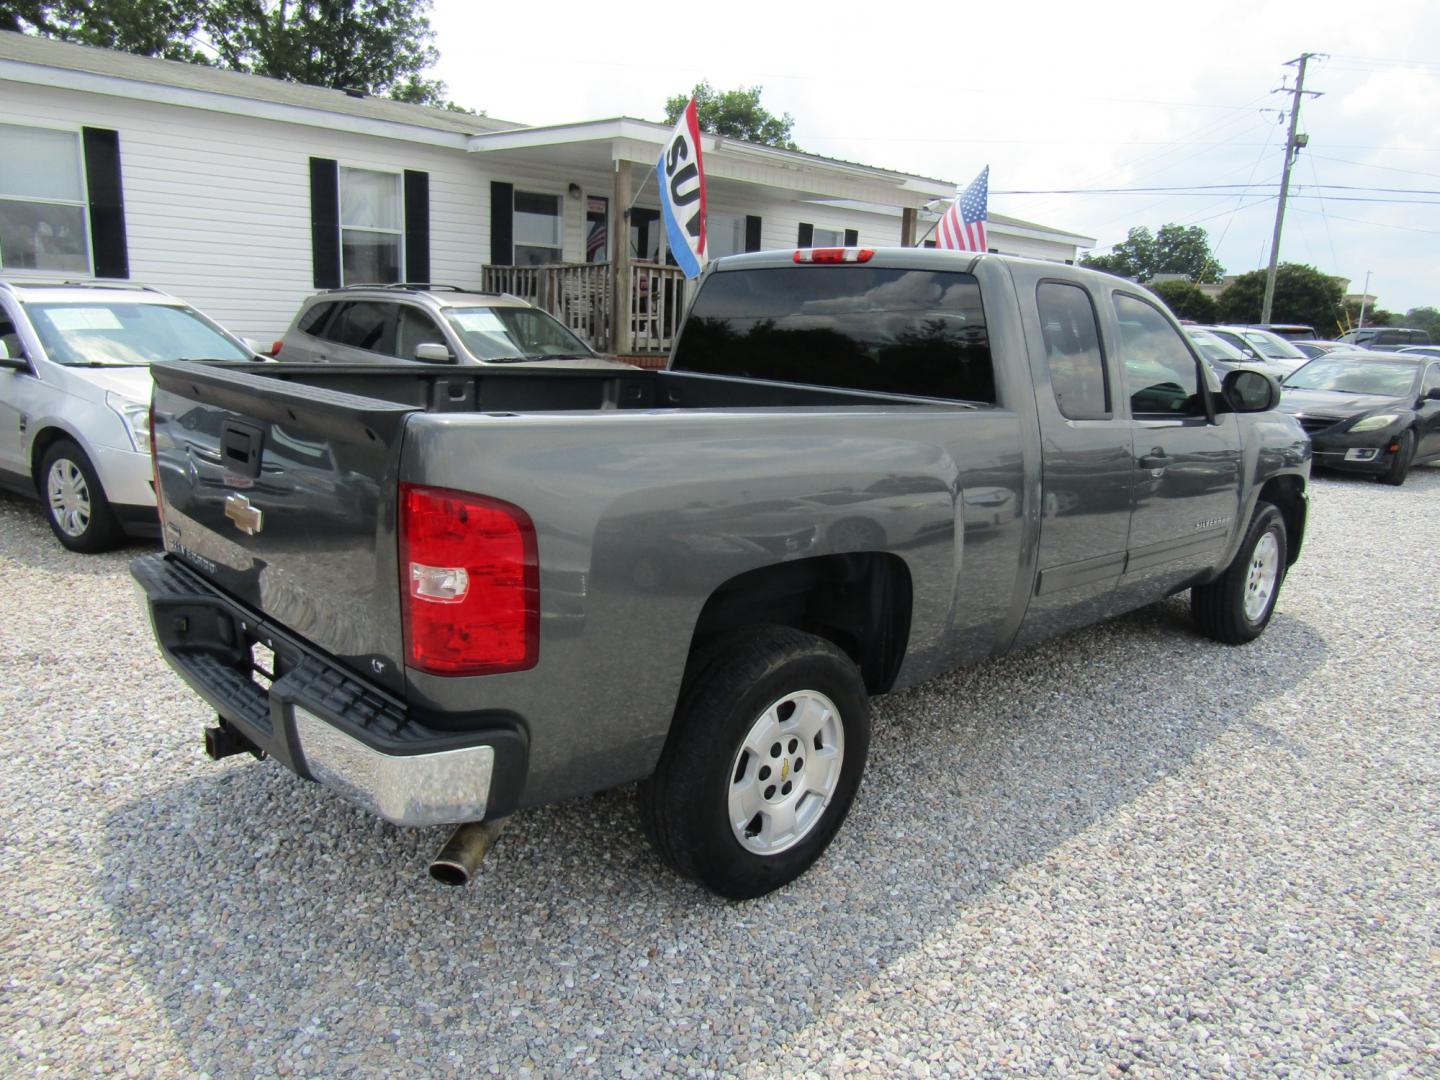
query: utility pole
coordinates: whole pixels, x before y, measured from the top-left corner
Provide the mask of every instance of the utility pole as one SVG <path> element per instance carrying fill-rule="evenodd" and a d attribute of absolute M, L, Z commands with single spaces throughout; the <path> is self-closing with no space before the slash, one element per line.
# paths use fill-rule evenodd
<path fill-rule="evenodd" d="M 1270 323 L 1275 288 L 1279 249 L 1292 166 L 1299 149 L 1308 139 L 1297 144 L 1297 128 L 1302 96 L 1319 97 L 1321 93 L 1303 90 L 1307 62 L 1318 54 L 1306 53 L 1284 66 L 1299 65 L 1290 111 L 1286 150 L 1275 223 L 1269 258 L 1261 317 L 1261 323 Z"/>
<path fill-rule="evenodd" d="M 1362 301 L 1359 314 L 1358 328 L 1363 328 L 1367 301 L 1368 301 L 1368 286 L 1371 274 L 1371 271 L 1367 270 L 1364 286 L 1362 288 Z"/>

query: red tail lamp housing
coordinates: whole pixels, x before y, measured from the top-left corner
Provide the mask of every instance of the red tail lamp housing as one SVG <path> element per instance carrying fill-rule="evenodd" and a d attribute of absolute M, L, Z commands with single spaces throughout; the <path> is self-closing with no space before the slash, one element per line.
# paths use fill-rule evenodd
<path fill-rule="evenodd" d="M 446 676 L 467 676 L 526 670 L 537 664 L 539 641 L 539 600 L 537 548 L 533 523 L 525 512 L 512 504 L 465 492 L 406 484 L 400 486 L 399 542 L 403 629 L 408 666 L 427 673 Z"/>

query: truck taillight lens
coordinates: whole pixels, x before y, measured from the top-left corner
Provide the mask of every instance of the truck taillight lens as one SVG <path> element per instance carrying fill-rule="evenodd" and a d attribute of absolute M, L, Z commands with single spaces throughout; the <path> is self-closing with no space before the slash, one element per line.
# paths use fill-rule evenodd
<path fill-rule="evenodd" d="M 464 492 L 402 484 L 399 538 L 405 645 L 409 666 L 437 675 L 475 675 L 524 670 L 534 666 L 538 658 L 539 624 L 538 561 L 533 523 L 523 510 L 504 502 Z"/>
<path fill-rule="evenodd" d="M 862 248 L 814 248 L 812 249 L 799 249 L 794 252 L 793 261 L 798 264 L 819 264 L 866 263 L 875 255 L 874 249 Z"/>

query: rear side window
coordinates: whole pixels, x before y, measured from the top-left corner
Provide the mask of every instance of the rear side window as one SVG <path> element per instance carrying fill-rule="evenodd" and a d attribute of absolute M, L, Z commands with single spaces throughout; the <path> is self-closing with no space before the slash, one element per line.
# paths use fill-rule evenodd
<path fill-rule="evenodd" d="M 344 304 L 329 325 L 325 337 L 337 344 L 372 351 L 393 354 L 394 334 L 394 323 L 393 316 L 395 305 L 378 302 L 355 301 Z"/>
<path fill-rule="evenodd" d="M 301 317 L 297 325 L 297 329 L 304 333 L 314 336 L 321 336 L 323 326 L 335 309 L 337 305 L 333 303 L 320 303 L 315 305 Z"/>
<path fill-rule="evenodd" d="M 994 375 L 978 284 L 973 276 L 961 273 L 858 266 L 799 266 L 712 273 L 697 297 L 677 347 L 673 367 L 678 370 L 894 394 L 993 404 L 996 399 Z"/>
<path fill-rule="evenodd" d="M 1156 308 L 1147 302 L 1127 295 L 1114 294 L 1114 304 L 1120 331 L 1120 348 L 1133 415 L 1193 416 L 1206 414 L 1197 362 L 1179 334 Z"/>
<path fill-rule="evenodd" d="M 1105 419 L 1110 416 L 1109 392 L 1095 311 L 1088 293 L 1079 286 L 1067 283 L 1045 282 L 1037 287 L 1037 300 L 1052 388 L 1060 413 L 1071 420 Z"/>

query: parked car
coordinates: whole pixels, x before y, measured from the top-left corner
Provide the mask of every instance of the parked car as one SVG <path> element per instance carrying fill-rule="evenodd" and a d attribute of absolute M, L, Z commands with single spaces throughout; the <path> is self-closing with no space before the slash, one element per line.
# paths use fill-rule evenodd
<path fill-rule="evenodd" d="M 1325 340 L 1298 340 L 1292 339 L 1291 344 L 1312 359 L 1338 350 L 1343 351 L 1352 350 L 1359 347 L 1342 342 Z"/>
<path fill-rule="evenodd" d="M 1261 339 L 1265 332 L 1242 327 L 1201 326 L 1186 329 L 1202 330 L 1216 337 L 1241 354 L 1247 364 L 1257 367 L 1279 380 L 1302 363 L 1307 357 L 1279 338 L 1267 341 Z"/>
<path fill-rule="evenodd" d="M 468 291 L 448 286 L 348 286 L 306 298 L 273 355 L 278 361 L 341 364 L 389 364 L 397 360 L 441 364 L 508 364 L 608 368 L 631 366 L 602 357 L 555 317 L 516 296 Z"/>
<path fill-rule="evenodd" d="M 1404 345 L 1428 345 L 1432 343 L 1427 331 L 1417 329 L 1381 326 L 1352 329 L 1343 333 L 1340 340 L 1344 343 L 1380 351 L 1392 351 Z"/>
<path fill-rule="evenodd" d="M 1217 374 L 1222 376 L 1231 370 L 1247 365 L 1263 370 L 1264 365 L 1253 351 L 1248 356 L 1228 340 L 1203 327 L 1194 325 L 1184 325 L 1184 331 Z"/>
<path fill-rule="evenodd" d="M 1279 409 L 1294 415 L 1311 438 L 1316 467 L 1371 474 L 1389 485 L 1402 485 L 1412 464 L 1440 459 L 1440 359 L 1399 354 L 1376 356 L 1337 353 L 1314 360 L 1286 378 Z"/>
<path fill-rule="evenodd" d="M 1404 355 L 1420 355 L 1440 357 L 1440 345 L 1409 345 L 1397 347 L 1394 352 Z"/>
<path fill-rule="evenodd" d="M 77 282 L 0 282 L 0 483 L 28 496 L 39 498 L 58 541 L 73 551 L 96 552 L 118 545 L 125 536 L 158 536 L 150 454 L 149 406 L 152 384 L 149 365 L 160 361 L 189 360 L 249 361 L 259 359 L 251 347 L 178 298 L 144 286 Z"/>
<path fill-rule="evenodd" d="M 1253 369 L 1216 379 L 1164 307 L 1139 286 L 1091 270 L 1007 256 L 938 251 L 811 248 L 718 259 L 701 282 L 666 370 L 522 372 L 498 366 L 375 365 L 357 390 L 354 369 L 279 364 L 241 370 L 171 364 L 157 374 L 154 421 L 167 551 L 133 563 L 162 655 L 223 719 L 206 731 L 211 756 L 262 752 L 399 825 L 462 823 L 431 867 L 440 880 L 464 882 L 509 812 L 639 780 L 642 820 L 661 857 L 679 872 L 735 899 L 765 894 L 803 873 L 841 827 L 866 765 L 871 697 L 1188 589 L 1198 630 L 1235 646 L 1263 633 L 1305 533 L 1310 444 L 1296 421 L 1273 410 L 1279 386 Z M 270 449 L 278 430 L 347 477 L 355 504 L 344 518 L 272 532 L 262 476 L 279 489 L 297 455 Z M 184 468 L 196 431 L 220 433 L 229 466 L 225 499 Z"/>
<path fill-rule="evenodd" d="M 1252 328 L 1266 331 L 1286 340 L 1292 341 L 1301 340 L 1313 340 L 1317 333 L 1312 326 L 1305 324 L 1297 324 L 1269 323 L 1267 324 L 1247 324 Z"/>

